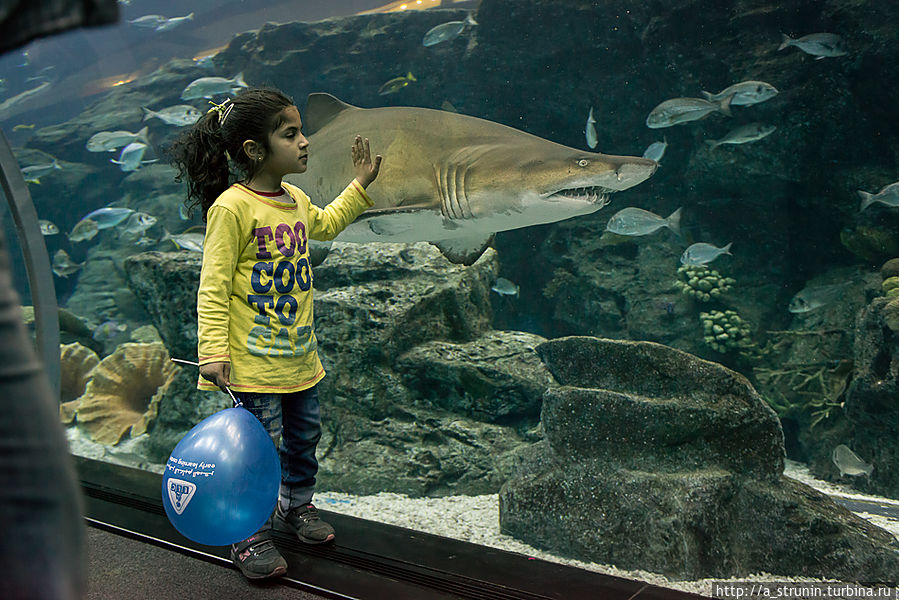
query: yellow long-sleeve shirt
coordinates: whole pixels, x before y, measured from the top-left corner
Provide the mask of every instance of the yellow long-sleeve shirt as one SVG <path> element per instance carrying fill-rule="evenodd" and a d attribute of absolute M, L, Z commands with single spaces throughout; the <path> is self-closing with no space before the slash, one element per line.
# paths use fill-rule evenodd
<path fill-rule="evenodd" d="M 263 196 L 240 184 L 234 184 L 219 196 L 208 211 L 198 298 L 198 352 L 200 365 L 222 361 L 231 363 L 230 382 L 233 390 L 272 393 L 287 393 L 310 388 L 326 375 L 318 356 L 313 322 L 312 269 L 309 258 L 308 240 L 332 240 L 373 202 L 355 179 L 339 196 L 323 209 L 314 205 L 303 191 L 287 183 L 281 184 L 288 194 L 277 197 Z M 198 388 L 204 390 L 219 389 L 213 384 L 199 377 Z"/>

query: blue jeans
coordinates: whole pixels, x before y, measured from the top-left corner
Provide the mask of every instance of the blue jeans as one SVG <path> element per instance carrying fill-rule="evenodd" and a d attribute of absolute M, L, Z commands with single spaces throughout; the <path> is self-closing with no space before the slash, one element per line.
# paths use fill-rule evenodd
<path fill-rule="evenodd" d="M 279 453 L 281 468 L 281 481 L 278 501 L 284 511 L 311 503 L 318 466 L 315 451 L 321 436 L 321 420 L 317 389 L 313 387 L 302 391 L 284 394 L 277 394 L 246 392 L 233 392 L 246 409 L 258 419 L 269 434 Z"/>

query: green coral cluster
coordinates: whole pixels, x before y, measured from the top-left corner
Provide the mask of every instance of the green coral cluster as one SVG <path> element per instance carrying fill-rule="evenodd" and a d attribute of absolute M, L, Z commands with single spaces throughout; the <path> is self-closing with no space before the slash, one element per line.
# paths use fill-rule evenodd
<path fill-rule="evenodd" d="M 899 276 L 894 276 L 888 278 L 884 280 L 882 284 L 882 288 L 884 292 L 887 297 L 895 297 L 899 296 Z"/>
<path fill-rule="evenodd" d="M 719 353 L 726 353 L 736 351 L 750 356 L 755 348 L 755 344 L 750 337 L 750 326 L 733 310 L 722 311 L 714 310 L 709 312 L 700 312 L 700 318 L 703 328 L 704 342 Z"/>
<path fill-rule="evenodd" d="M 677 269 L 678 278 L 676 285 L 682 293 L 701 302 L 708 302 L 714 299 L 718 299 L 721 295 L 730 290 L 735 281 L 733 278 L 723 277 L 719 272 L 704 265 L 697 266 L 683 265 Z"/>

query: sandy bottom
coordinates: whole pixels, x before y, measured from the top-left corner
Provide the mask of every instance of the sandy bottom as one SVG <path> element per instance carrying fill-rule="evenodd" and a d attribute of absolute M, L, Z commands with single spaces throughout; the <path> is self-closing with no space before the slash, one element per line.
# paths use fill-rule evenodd
<path fill-rule="evenodd" d="M 711 596 L 713 581 L 790 582 L 838 581 L 793 577 L 764 573 L 731 579 L 673 580 L 661 574 L 639 570 L 623 570 L 611 565 L 568 559 L 536 548 L 499 532 L 498 494 L 433 498 L 414 498 L 387 492 L 366 496 L 321 491 L 316 494 L 315 502 L 321 509 L 501 549 L 548 561 L 577 567 L 609 575 L 638 580 L 657 585 Z M 81 456 L 162 473 L 165 465 L 142 462 L 142 448 L 145 436 L 124 441 L 112 449 L 90 441 L 76 426 L 66 431 L 72 452 Z M 829 495 L 861 500 L 873 500 L 899 506 L 899 500 L 861 494 L 848 485 L 836 484 L 815 479 L 804 464 L 787 460 L 784 474 Z M 876 515 L 857 513 L 863 518 L 899 537 L 899 520 Z"/>

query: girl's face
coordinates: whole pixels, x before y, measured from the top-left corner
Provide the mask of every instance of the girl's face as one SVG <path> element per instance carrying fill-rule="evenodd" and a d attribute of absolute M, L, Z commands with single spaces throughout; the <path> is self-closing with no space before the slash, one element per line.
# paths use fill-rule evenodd
<path fill-rule="evenodd" d="M 309 142 L 301 132 L 302 124 L 298 109 L 293 105 L 282 110 L 280 114 L 283 122 L 271 135 L 269 139 L 270 152 L 265 158 L 263 169 L 278 177 L 282 177 L 290 173 L 303 173 L 307 170 L 308 150 Z"/>

